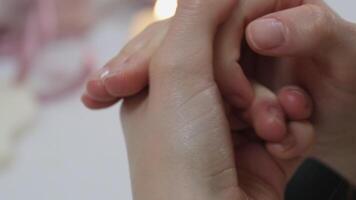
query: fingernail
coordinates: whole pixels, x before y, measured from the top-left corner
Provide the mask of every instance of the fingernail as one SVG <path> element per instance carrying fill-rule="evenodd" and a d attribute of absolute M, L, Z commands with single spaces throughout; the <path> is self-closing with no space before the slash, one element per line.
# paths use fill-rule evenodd
<path fill-rule="evenodd" d="M 287 88 L 288 90 L 296 94 L 300 95 L 304 95 L 304 94 L 303 90 L 299 88 L 294 86 L 291 86 Z"/>
<path fill-rule="evenodd" d="M 103 69 L 99 71 L 99 76 L 101 80 L 105 79 L 109 74 L 110 76 L 110 71 L 107 67 L 103 67 L 105 68 L 101 68 Z"/>
<path fill-rule="evenodd" d="M 100 72 L 100 76 L 101 80 L 104 80 L 111 77 L 115 76 L 121 72 L 125 67 L 129 66 L 130 59 L 127 57 L 128 58 L 123 58 L 118 62 L 114 63 L 110 63 L 105 66 Z"/>
<path fill-rule="evenodd" d="M 307 94 L 301 89 L 297 87 L 289 87 L 288 89 L 291 94 L 289 97 L 292 100 L 297 97 L 299 97 L 304 104 L 304 107 L 307 109 L 311 108 L 312 104 L 313 103 L 309 101 L 311 100 L 309 99 Z"/>
<path fill-rule="evenodd" d="M 281 21 L 278 20 L 273 18 L 266 18 L 264 19 L 260 19 L 252 23 L 250 27 L 250 31 L 252 41 L 254 46 L 258 49 L 267 50 L 275 48 L 282 45 L 285 41 L 285 30 L 284 26 Z"/>
<path fill-rule="evenodd" d="M 104 80 L 103 81 L 110 77 L 115 76 L 120 73 L 121 70 L 121 66 L 110 67 L 106 66 L 104 67 L 98 72 L 100 80 Z"/>
<path fill-rule="evenodd" d="M 89 76 L 88 80 L 93 81 L 100 81 L 102 77 L 107 75 L 108 71 L 109 70 L 105 67 L 101 67 L 103 68 L 99 68 L 98 70 L 94 70 L 94 72 Z"/>

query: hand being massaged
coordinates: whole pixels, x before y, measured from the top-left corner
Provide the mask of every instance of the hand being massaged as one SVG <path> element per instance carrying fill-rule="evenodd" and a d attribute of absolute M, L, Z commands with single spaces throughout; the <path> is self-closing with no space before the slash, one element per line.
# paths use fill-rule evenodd
<path fill-rule="evenodd" d="M 352 109 L 356 108 L 355 73 L 354 62 L 356 29 L 354 25 L 341 19 L 321 1 L 279 0 L 263 1 L 259 0 L 239 1 L 226 0 L 217 2 L 212 0 L 198 1 L 180 0 L 175 18 L 152 25 L 132 41 L 99 72 L 89 80 L 83 101 L 89 108 L 103 108 L 113 105 L 121 98 L 125 99 L 122 114 L 123 125 L 127 142 L 133 186 L 134 199 L 219 199 L 283 199 L 284 187 L 295 169 L 307 154 L 314 141 L 314 127 L 318 135 L 317 150 L 314 155 L 333 167 L 350 180 L 354 180 L 356 171 L 350 169 L 350 163 L 340 161 L 352 156 L 356 116 Z M 312 116 L 312 99 L 315 103 L 315 110 Z M 306 91 L 294 85 L 302 86 Z"/>

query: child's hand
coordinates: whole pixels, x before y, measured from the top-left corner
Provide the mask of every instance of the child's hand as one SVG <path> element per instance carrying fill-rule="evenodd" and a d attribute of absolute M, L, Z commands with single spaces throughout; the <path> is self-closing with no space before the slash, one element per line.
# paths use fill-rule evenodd
<path fill-rule="evenodd" d="M 87 92 L 83 96 L 83 102 L 90 108 L 94 109 L 107 107 L 113 105 L 120 99 L 137 94 L 148 86 L 148 78 L 149 71 L 148 67 L 152 57 L 164 38 L 169 27 L 170 20 L 156 23 L 147 28 L 145 31 L 135 38 L 114 58 L 99 72 L 90 79 L 87 86 Z M 231 125 L 234 130 L 241 130 L 247 127 L 253 127 L 259 137 L 269 142 L 270 150 L 276 154 L 282 154 L 274 150 L 274 142 L 283 143 L 288 134 L 291 133 L 292 137 L 298 137 L 297 134 L 304 134 L 294 131 L 295 124 L 308 127 L 311 125 L 304 121 L 309 119 L 312 112 L 312 107 L 310 98 L 300 88 L 294 87 L 287 87 L 281 90 L 277 96 L 261 85 L 254 83 L 252 88 L 255 94 L 255 98 L 251 99 L 250 105 L 243 115 L 241 113 L 241 108 L 246 107 L 242 104 L 235 103 L 230 110 L 230 117 Z M 293 155 L 304 153 L 305 149 L 298 147 L 298 151 L 290 149 Z M 224 97 L 229 96 L 227 90 L 223 90 Z M 226 86 L 225 79 L 220 79 L 223 81 L 217 82 Z M 216 67 L 216 72 L 223 68 Z M 313 139 L 308 140 L 312 143 Z M 304 146 L 309 148 L 309 145 Z"/>

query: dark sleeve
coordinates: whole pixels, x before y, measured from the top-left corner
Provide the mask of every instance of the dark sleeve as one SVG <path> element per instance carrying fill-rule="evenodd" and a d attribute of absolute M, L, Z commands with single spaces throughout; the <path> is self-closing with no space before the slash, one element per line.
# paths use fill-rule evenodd
<path fill-rule="evenodd" d="M 299 169 L 288 185 L 286 192 L 286 200 L 356 200 L 356 191 L 351 188 L 347 181 L 330 169 L 325 166 L 321 163 L 315 160 L 310 159 L 305 162 Z"/>

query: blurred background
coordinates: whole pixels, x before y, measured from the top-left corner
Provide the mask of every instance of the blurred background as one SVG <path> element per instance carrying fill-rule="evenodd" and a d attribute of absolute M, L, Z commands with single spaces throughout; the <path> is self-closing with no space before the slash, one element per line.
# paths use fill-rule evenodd
<path fill-rule="evenodd" d="M 148 23 L 171 15 L 175 0 L 105 0 L 0 0 L 0 200 L 7 200 L 66 200 L 131 199 L 130 184 L 125 146 L 118 113 L 119 105 L 107 110 L 93 112 L 86 109 L 80 102 L 80 97 L 86 77 L 94 70 L 104 64 L 119 51 L 129 38 L 142 29 Z M 342 16 L 356 23 L 356 2 L 348 0 L 326 0 Z"/>

